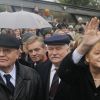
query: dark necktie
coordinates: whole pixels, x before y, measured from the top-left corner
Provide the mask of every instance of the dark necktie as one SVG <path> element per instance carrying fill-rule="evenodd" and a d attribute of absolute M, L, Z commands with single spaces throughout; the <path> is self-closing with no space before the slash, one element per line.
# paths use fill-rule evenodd
<path fill-rule="evenodd" d="M 57 71 L 54 75 L 51 86 L 49 93 L 49 100 L 53 100 L 56 93 L 57 87 L 58 89 L 59 82 L 59 78 L 57 74 Z"/>
<path fill-rule="evenodd" d="M 8 88 L 11 92 L 12 96 L 14 92 L 14 87 L 10 80 L 11 79 L 11 75 L 9 74 L 5 74 L 4 76 L 6 80 L 6 84 Z"/>

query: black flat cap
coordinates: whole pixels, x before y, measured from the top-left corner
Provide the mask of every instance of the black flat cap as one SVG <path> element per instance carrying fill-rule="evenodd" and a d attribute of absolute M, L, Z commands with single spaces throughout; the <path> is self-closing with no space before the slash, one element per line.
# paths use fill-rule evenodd
<path fill-rule="evenodd" d="M 44 42 L 45 44 L 50 45 L 56 45 L 65 44 L 69 44 L 70 42 L 70 37 L 67 35 L 60 35 L 56 34 L 58 35 L 54 35 L 45 39 Z"/>
<path fill-rule="evenodd" d="M 16 37 L 9 34 L 0 34 L 0 47 L 12 48 L 19 49 L 20 45 L 20 39 L 19 41 Z"/>

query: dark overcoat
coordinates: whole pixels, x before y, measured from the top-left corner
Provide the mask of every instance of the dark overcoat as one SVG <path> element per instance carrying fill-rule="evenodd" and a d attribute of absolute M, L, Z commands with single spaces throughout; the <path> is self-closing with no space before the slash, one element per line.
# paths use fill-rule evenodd
<path fill-rule="evenodd" d="M 48 100 L 49 98 L 48 99 L 49 95 L 49 86 L 50 76 L 50 72 L 52 64 L 50 60 L 49 60 L 45 61 L 45 62 L 38 65 L 36 69 L 40 76 L 42 81 L 43 89 L 43 94 L 44 100 Z"/>
<path fill-rule="evenodd" d="M 40 64 L 40 67 L 39 65 L 37 69 L 36 69 L 39 73 L 43 83 L 43 88 L 44 100 L 49 100 L 49 89 L 50 77 L 50 73 L 52 65 L 52 62 L 49 60 L 44 63 Z M 66 95 L 66 93 L 67 91 L 65 90 L 69 88 L 68 84 L 67 86 L 66 83 L 63 81 L 62 80 L 59 84 L 57 91 L 55 95 L 56 98 L 56 95 L 63 94 L 61 95 Z M 64 98 L 64 96 L 61 97 L 63 98 L 59 100 L 66 100 L 68 99 Z"/>
<path fill-rule="evenodd" d="M 93 78 L 93 77 L 89 69 L 89 66 L 85 64 L 84 60 L 82 59 L 79 64 L 76 65 L 76 63 L 75 65 L 72 59 L 72 54 L 68 54 L 70 55 L 66 56 L 62 62 L 58 72 L 59 76 L 61 79 L 61 81 L 65 83 L 65 87 L 64 85 L 62 86 L 66 88 L 61 91 L 63 92 L 60 92 L 56 95 L 55 100 L 100 100 L 100 86 L 96 88 Z"/>
<path fill-rule="evenodd" d="M 4 82 L 0 76 L 0 100 L 42 100 L 42 93 L 41 80 L 39 74 L 33 69 L 22 65 L 17 63 L 16 66 L 16 83 L 15 88 L 14 95 L 12 96 L 10 91 L 6 86 Z"/>

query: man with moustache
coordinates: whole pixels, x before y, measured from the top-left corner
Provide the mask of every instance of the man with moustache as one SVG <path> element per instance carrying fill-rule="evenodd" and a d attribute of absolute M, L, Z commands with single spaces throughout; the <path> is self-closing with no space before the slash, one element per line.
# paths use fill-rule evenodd
<path fill-rule="evenodd" d="M 49 37 L 44 40 L 44 42 L 47 46 L 47 50 L 48 54 L 49 62 L 44 64 L 45 65 L 40 66 L 40 69 L 38 71 L 41 77 L 43 84 L 44 96 L 44 100 L 54 100 L 55 96 L 61 92 L 66 88 L 64 87 L 63 86 L 64 82 L 63 84 L 60 78 L 59 78 L 57 74 L 57 69 L 58 71 L 61 62 L 66 55 L 68 55 L 68 54 L 70 51 L 70 40 L 69 36 L 65 35 L 54 35 L 50 37 Z"/>

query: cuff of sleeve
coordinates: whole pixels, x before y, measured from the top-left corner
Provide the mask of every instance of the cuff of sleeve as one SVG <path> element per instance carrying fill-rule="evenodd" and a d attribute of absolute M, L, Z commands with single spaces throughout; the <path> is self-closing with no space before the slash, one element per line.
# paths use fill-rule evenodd
<path fill-rule="evenodd" d="M 81 59 L 84 55 L 81 54 L 76 50 L 75 49 L 72 55 L 72 59 L 75 64 L 78 64 Z"/>

